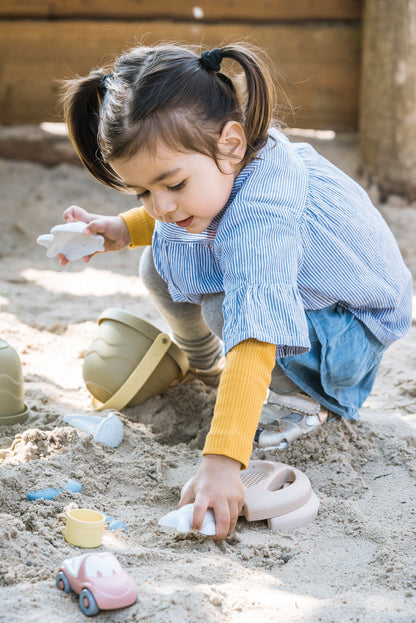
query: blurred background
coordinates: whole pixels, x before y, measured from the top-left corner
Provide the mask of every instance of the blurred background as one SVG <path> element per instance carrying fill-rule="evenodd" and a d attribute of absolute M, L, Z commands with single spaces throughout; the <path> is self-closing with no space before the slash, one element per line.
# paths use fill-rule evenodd
<path fill-rule="evenodd" d="M 298 127 L 348 129 L 357 128 L 362 0 L 256 0 L 224 0 L 116 0 L 45 0 L 27 1 L 2 0 L 0 10 L 2 21 L 0 25 L 2 88 L 0 96 L 0 119 L 2 124 L 29 123 L 56 120 L 57 79 L 88 73 L 92 67 L 108 63 L 124 50 L 138 42 L 149 44 L 165 40 L 201 44 L 208 49 L 228 40 L 248 39 L 263 48 L 286 78 L 289 86 L 288 95 L 294 107 L 300 109 L 296 119 Z"/>
<path fill-rule="evenodd" d="M 0 156 L 34 158 L 47 164 L 69 156 L 54 140 L 46 151 L 37 147 L 33 128 L 27 127 L 24 135 L 13 131 L 13 125 L 41 124 L 44 132 L 60 132 L 49 124 L 61 121 L 57 103 L 59 79 L 86 74 L 95 66 L 110 65 L 115 56 L 137 43 L 151 44 L 162 41 L 199 44 L 204 48 L 214 47 L 226 42 L 245 39 L 264 48 L 277 69 L 284 92 L 282 97 L 284 122 L 292 128 L 338 132 L 359 132 L 360 165 L 369 180 L 376 183 L 384 194 L 395 192 L 415 199 L 416 190 L 416 0 L 256 0 L 160 0 L 156 3 L 148 0 L 2 0 L 0 7 L 0 119 L 1 126 Z"/>

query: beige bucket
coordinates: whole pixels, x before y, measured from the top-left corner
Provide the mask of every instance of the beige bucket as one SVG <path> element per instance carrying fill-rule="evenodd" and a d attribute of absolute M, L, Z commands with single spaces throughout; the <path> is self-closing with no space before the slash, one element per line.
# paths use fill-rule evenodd
<path fill-rule="evenodd" d="M 105 523 L 105 515 L 100 512 L 88 509 L 72 509 L 67 514 L 67 518 L 65 534 L 65 540 L 71 544 L 79 547 L 88 548 L 100 547 L 104 531 Z"/>
<path fill-rule="evenodd" d="M 93 403 L 97 410 L 110 409 L 121 409 L 127 405 L 133 406 L 142 403 L 150 397 L 162 393 L 178 377 L 185 374 L 188 368 L 188 361 L 178 346 L 173 343 L 168 335 L 159 331 L 156 327 L 126 311 L 114 307 L 104 311 L 98 320 L 98 331 L 85 356 L 83 367 L 83 378 L 88 389 L 94 398 Z"/>
<path fill-rule="evenodd" d="M 24 422 L 27 418 L 29 413 L 29 409 L 24 401 L 23 376 L 21 363 L 17 352 L 6 342 L 0 339 L 0 425 L 9 425 Z"/>

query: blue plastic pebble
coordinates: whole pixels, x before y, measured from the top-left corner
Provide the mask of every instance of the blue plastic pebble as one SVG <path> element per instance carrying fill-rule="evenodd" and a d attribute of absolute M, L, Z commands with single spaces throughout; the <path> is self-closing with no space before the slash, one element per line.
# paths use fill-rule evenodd
<path fill-rule="evenodd" d="M 34 491 L 27 494 L 27 496 L 28 500 L 33 501 L 39 499 L 46 499 L 50 500 L 54 498 L 60 493 L 63 491 L 61 489 L 45 488 L 46 489 Z"/>
<path fill-rule="evenodd" d="M 127 526 L 123 521 L 119 520 L 114 520 L 116 521 L 111 521 L 109 524 L 109 529 L 111 530 L 122 529 L 126 531 L 127 531 Z"/>
<path fill-rule="evenodd" d="M 105 522 L 108 523 L 115 521 L 115 517 L 108 515 L 107 516 L 104 512 L 105 518 Z"/>
<path fill-rule="evenodd" d="M 81 483 L 75 480 L 68 480 L 63 486 L 64 489 L 73 493 L 81 493 L 82 491 L 82 487 Z"/>
<path fill-rule="evenodd" d="M 69 480 L 63 485 L 63 489 L 62 488 L 56 489 L 50 487 L 40 490 L 33 491 L 28 493 L 27 496 L 28 500 L 31 501 L 42 499 L 52 500 L 58 495 L 63 492 L 64 489 L 73 493 L 80 493 L 82 490 L 82 484 L 75 480 Z"/>

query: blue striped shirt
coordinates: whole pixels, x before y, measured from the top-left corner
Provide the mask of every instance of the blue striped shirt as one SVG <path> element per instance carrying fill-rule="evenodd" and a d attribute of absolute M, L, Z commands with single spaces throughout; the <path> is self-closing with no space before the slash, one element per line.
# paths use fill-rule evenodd
<path fill-rule="evenodd" d="M 225 292 L 223 337 L 226 352 L 239 342 L 249 338 L 277 344 L 277 358 L 302 353 L 310 348 L 305 310 L 316 310 L 337 303 L 349 310 L 362 321 L 381 342 L 387 345 L 404 335 L 411 325 L 412 276 L 404 263 L 397 244 L 386 223 L 365 192 L 357 183 L 320 155 L 308 144 L 291 142 L 279 131 L 271 129 L 268 143 L 254 160 L 245 167 L 236 179 L 227 205 L 202 234 L 191 234 L 173 223 L 156 222 L 153 240 L 153 251 L 156 268 L 168 285 L 173 300 L 200 304 L 205 293 Z"/>

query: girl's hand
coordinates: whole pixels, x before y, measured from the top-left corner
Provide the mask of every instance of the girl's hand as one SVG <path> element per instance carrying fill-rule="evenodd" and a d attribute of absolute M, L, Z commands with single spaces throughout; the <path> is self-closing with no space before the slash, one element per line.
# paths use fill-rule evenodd
<path fill-rule="evenodd" d="M 92 214 L 80 207 L 76 206 L 71 206 L 65 210 L 63 215 L 66 222 L 81 221 L 87 223 L 88 227 L 82 232 L 86 235 L 101 234 L 104 238 L 104 247 L 106 252 L 123 250 L 130 242 L 130 235 L 126 224 L 120 216 L 107 216 Z M 69 264 L 69 260 L 63 255 L 59 253 L 58 257 L 62 266 Z M 84 262 L 88 262 L 96 253 L 83 257 Z"/>
<path fill-rule="evenodd" d="M 212 538 L 218 541 L 225 538 L 231 534 L 236 524 L 238 516 L 244 502 L 244 489 L 240 477 L 241 464 L 233 459 L 220 455 L 205 455 L 202 460 L 201 466 L 180 501 L 179 507 L 194 502 L 194 509 L 192 525 L 193 530 L 200 530 L 207 508 L 213 508 L 216 526 L 216 535 Z"/>

